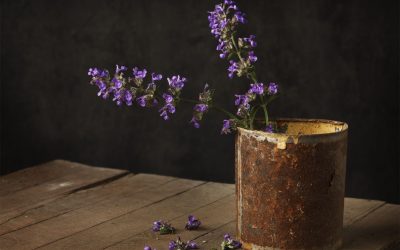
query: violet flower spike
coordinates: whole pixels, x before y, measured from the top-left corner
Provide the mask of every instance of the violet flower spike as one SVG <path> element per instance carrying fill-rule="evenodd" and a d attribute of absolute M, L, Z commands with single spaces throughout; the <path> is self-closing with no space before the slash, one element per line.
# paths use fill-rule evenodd
<path fill-rule="evenodd" d="M 201 221 L 197 219 L 192 215 L 189 215 L 188 218 L 188 220 L 186 224 L 185 229 L 189 230 L 193 230 L 198 229 L 201 224 Z"/>

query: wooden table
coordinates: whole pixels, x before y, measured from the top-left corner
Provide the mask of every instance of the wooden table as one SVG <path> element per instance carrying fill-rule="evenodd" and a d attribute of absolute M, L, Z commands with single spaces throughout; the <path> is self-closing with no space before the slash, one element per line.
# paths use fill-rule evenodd
<path fill-rule="evenodd" d="M 172 177 L 147 174 L 133 174 L 123 170 L 93 167 L 61 160 L 57 160 L 0 177 L 0 249 L 142 249 L 146 243 L 159 250 L 168 249 L 168 242 L 179 235 L 185 240 L 193 239 L 204 249 L 218 248 L 225 232 L 235 234 L 235 204 L 234 185 L 183 179 Z M 400 206 L 386 203 L 381 201 L 346 198 L 345 202 L 344 231 L 344 249 L 400 249 L 399 230 Z M 151 232 L 152 222 L 158 219 L 167 220 L 177 228 L 177 235 L 158 235 Z M 183 228 L 189 214 L 199 217 L 204 224 L 199 231 L 185 231 Z"/>

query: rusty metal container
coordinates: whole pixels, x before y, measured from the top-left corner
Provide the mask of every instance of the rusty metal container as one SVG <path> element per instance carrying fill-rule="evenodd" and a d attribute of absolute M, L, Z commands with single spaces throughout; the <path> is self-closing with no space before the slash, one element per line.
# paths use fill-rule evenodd
<path fill-rule="evenodd" d="M 239 128 L 236 139 L 236 186 L 237 208 L 237 235 L 243 244 L 243 249 L 255 249 L 259 250 L 274 249 L 337 249 L 341 246 L 342 236 L 344 198 L 347 146 L 347 131 L 348 127 L 346 123 L 326 120 L 278 119 L 277 124 L 278 128 L 287 128 L 285 133 L 270 133 Z"/>

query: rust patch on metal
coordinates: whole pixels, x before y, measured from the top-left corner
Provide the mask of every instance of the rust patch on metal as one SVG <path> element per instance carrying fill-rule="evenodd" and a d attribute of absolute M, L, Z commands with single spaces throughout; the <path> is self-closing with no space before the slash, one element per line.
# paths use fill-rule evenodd
<path fill-rule="evenodd" d="M 347 143 L 347 125 L 343 123 L 326 121 L 310 120 L 286 120 L 277 121 L 288 125 L 288 134 L 275 134 L 239 129 L 236 140 L 236 184 L 238 221 L 237 228 L 238 236 L 244 244 L 244 249 L 336 249 L 340 246 L 342 229 Z"/>

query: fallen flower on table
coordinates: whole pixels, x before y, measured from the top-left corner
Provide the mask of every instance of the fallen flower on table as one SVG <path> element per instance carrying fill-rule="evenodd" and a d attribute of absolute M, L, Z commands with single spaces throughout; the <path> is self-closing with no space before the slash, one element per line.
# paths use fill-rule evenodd
<path fill-rule="evenodd" d="M 240 241 L 239 241 L 232 239 L 230 235 L 229 234 L 225 234 L 224 236 L 224 240 L 221 244 L 221 250 L 236 249 L 237 249 L 241 248 L 242 244 L 241 245 Z"/>
<path fill-rule="evenodd" d="M 184 250 L 197 249 L 199 248 L 197 244 L 195 242 L 191 241 L 187 241 L 186 243 L 181 240 L 179 236 L 178 239 L 174 241 L 173 239 L 169 244 L 169 250 Z"/>
<path fill-rule="evenodd" d="M 161 234 L 174 234 L 175 232 L 175 228 L 170 225 L 172 224 L 169 224 L 161 220 L 160 220 L 153 222 L 153 225 L 152 230 L 155 232 L 159 232 Z"/>
<path fill-rule="evenodd" d="M 186 223 L 185 229 L 190 230 L 194 230 L 198 229 L 201 224 L 201 221 L 197 219 L 192 215 L 189 215 L 188 218 L 187 225 Z"/>

